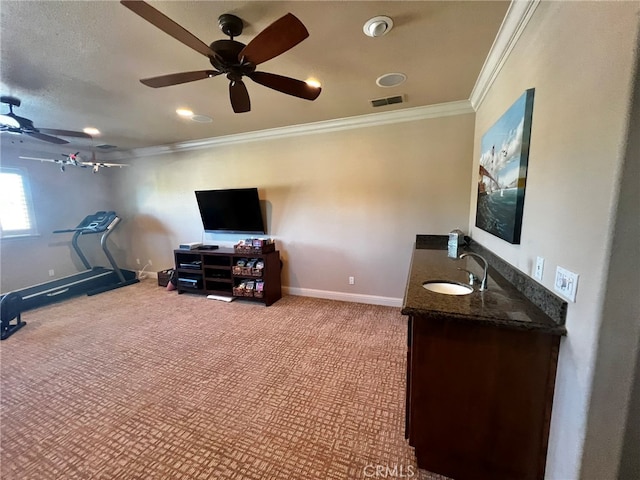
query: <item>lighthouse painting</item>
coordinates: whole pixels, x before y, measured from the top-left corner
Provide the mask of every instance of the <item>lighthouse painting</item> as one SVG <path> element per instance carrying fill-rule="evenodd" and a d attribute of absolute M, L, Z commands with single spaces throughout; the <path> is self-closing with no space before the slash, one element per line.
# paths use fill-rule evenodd
<path fill-rule="evenodd" d="M 476 226 L 512 244 L 520 244 L 523 208 L 528 162 L 534 93 L 534 89 L 529 89 L 512 105 L 482 137 L 478 177 L 478 191 L 476 221 Z"/>

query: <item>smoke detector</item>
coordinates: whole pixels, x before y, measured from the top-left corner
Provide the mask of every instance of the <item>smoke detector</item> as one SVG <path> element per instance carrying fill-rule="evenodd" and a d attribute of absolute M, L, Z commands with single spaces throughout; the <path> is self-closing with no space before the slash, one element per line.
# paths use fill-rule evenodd
<path fill-rule="evenodd" d="M 399 73 L 391 73 L 385 74 L 381 76 L 376 79 L 376 84 L 381 87 L 391 87 L 399 85 L 403 83 L 407 78 L 405 74 L 397 72 Z"/>
<path fill-rule="evenodd" d="M 367 36 L 372 37 L 379 37 L 384 35 L 392 29 L 393 25 L 393 21 L 390 17 L 384 16 L 377 16 L 370 19 L 365 23 L 363 27 L 363 31 Z"/>

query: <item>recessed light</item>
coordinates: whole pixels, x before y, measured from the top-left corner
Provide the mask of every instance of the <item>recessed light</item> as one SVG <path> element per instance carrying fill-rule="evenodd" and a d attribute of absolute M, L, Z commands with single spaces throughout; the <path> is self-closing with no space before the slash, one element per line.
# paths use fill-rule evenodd
<path fill-rule="evenodd" d="M 177 109 L 176 112 L 179 116 L 186 118 L 189 118 L 193 116 L 193 112 L 191 110 L 187 109 Z"/>
<path fill-rule="evenodd" d="M 391 87 L 399 85 L 403 83 L 407 78 L 405 74 L 401 73 L 389 73 L 381 76 L 376 79 L 376 84 L 381 87 Z"/>
<path fill-rule="evenodd" d="M 212 122 L 212 118 L 205 115 L 197 114 L 193 114 L 195 115 L 191 116 L 191 120 L 196 122 L 203 123 L 208 123 Z"/>
<path fill-rule="evenodd" d="M 392 29 L 393 25 L 393 21 L 390 17 L 384 16 L 377 16 L 370 19 L 365 23 L 363 27 L 363 31 L 367 36 L 372 37 L 379 37 L 384 35 Z"/>
<path fill-rule="evenodd" d="M 100 135 L 100 131 L 96 128 L 92 127 L 87 127 L 83 129 L 83 132 L 89 135 L 93 135 L 92 136 L 96 135 Z"/>
<path fill-rule="evenodd" d="M 190 110 L 185 108 L 180 108 L 176 110 L 176 112 L 177 114 L 182 117 L 189 118 L 193 117 L 193 111 Z"/>

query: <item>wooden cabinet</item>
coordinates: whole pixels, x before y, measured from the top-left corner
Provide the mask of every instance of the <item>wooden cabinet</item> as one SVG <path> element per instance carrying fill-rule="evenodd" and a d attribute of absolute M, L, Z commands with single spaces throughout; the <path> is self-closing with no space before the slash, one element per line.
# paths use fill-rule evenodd
<path fill-rule="evenodd" d="M 440 317 L 435 315 L 409 316 L 407 364 L 406 435 L 415 450 L 419 467 L 460 480 L 543 479 L 560 336 L 542 332 L 512 329 Z"/>
<path fill-rule="evenodd" d="M 279 252 L 274 250 L 266 253 L 237 253 L 232 249 L 223 248 L 214 250 L 174 250 L 175 264 L 178 280 L 177 289 L 179 293 L 189 292 L 209 295 L 234 296 L 263 303 L 268 306 L 281 298 L 281 266 Z M 238 268 L 238 261 L 246 259 L 262 263 L 262 268 Z M 250 289 L 239 288 L 243 285 L 254 286 Z"/>

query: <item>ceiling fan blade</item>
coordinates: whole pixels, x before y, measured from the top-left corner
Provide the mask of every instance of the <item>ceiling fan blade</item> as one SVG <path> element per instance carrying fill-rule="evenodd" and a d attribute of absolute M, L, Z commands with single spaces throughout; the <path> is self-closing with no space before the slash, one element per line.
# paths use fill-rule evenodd
<path fill-rule="evenodd" d="M 38 131 L 41 133 L 52 135 L 71 137 L 87 138 L 91 139 L 92 136 L 83 132 L 56 129 L 42 128 L 38 128 Z"/>
<path fill-rule="evenodd" d="M 306 28 L 297 17 L 290 13 L 288 13 L 270 25 L 261 32 L 239 53 L 238 58 L 241 62 L 243 59 L 257 65 L 273 58 L 281 54 L 295 46 L 309 36 L 309 34 Z"/>
<path fill-rule="evenodd" d="M 182 43 L 186 45 L 205 56 L 210 57 L 214 57 L 218 55 L 203 42 L 171 19 L 150 5 L 143 1 L 131 0 L 121 0 L 120 3 L 158 28 Z"/>
<path fill-rule="evenodd" d="M 245 85 L 242 80 L 232 80 L 229 85 L 229 89 L 230 99 L 233 109 L 235 113 L 242 113 L 250 111 L 250 99 Z"/>
<path fill-rule="evenodd" d="M 312 86 L 303 81 L 279 75 L 257 71 L 247 75 L 255 82 L 283 93 L 304 99 L 311 100 L 315 100 L 321 92 L 321 88 Z"/>
<path fill-rule="evenodd" d="M 62 139 L 52 136 L 43 134 L 44 133 L 36 132 L 24 132 L 28 135 L 38 139 L 41 140 L 51 143 L 60 144 L 65 144 L 70 143 L 66 140 Z"/>
<path fill-rule="evenodd" d="M 157 88 L 175 85 L 199 80 L 216 76 L 222 73 L 214 70 L 203 70 L 199 71 L 184 72 L 164 75 L 140 80 L 140 82 L 149 87 Z"/>

